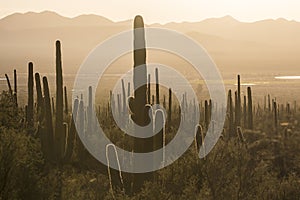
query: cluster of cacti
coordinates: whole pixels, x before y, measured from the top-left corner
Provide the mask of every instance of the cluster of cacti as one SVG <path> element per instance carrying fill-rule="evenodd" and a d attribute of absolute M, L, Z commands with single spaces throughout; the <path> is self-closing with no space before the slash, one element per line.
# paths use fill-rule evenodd
<path fill-rule="evenodd" d="M 261 112 L 260 104 L 254 105 L 252 101 L 252 90 L 248 86 L 246 94 L 241 97 L 241 79 L 239 74 L 237 78 L 237 91 L 234 91 L 234 100 L 232 90 L 228 90 L 227 111 L 223 111 L 223 106 L 209 99 L 199 103 L 200 110 L 196 110 L 195 99 L 189 101 L 185 92 L 182 97 L 181 105 L 176 106 L 176 101 L 172 100 L 172 88 L 168 89 L 168 95 L 160 92 L 158 67 L 155 71 L 155 93 L 151 94 L 150 74 L 147 74 L 145 41 L 143 29 L 144 25 L 141 16 L 136 16 L 134 24 L 135 31 L 134 40 L 135 46 L 140 48 L 134 50 L 133 97 L 131 95 L 129 81 L 127 87 L 127 95 L 124 79 L 121 80 L 121 94 L 114 94 L 110 90 L 110 98 L 106 108 L 98 106 L 97 116 L 104 118 L 113 124 L 113 118 L 111 113 L 117 113 L 123 120 L 128 113 L 127 100 L 129 105 L 131 117 L 135 124 L 142 126 L 150 125 L 149 131 L 156 133 L 153 137 L 145 140 L 133 138 L 132 152 L 147 152 L 163 148 L 166 144 L 166 131 L 171 132 L 175 119 L 188 121 L 195 125 L 195 149 L 197 158 L 201 145 L 204 149 L 204 136 L 210 124 L 214 132 L 215 121 L 210 121 L 214 112 L 226 112 L 227 125 L 222 134 L 223 136 L 236 137 L 241 145 L 248 148 L 242 130 L 254 128 L 253 118 Z M 74 100 L 71 117 L 68 105 L 67 89 L 63 84 L 61 52 L 61 44 L 57 40 L 56 45 L 56 97 L 51 96 L 46 75 L 42 78 L 38 72 L 33 75 L 33 63 L 28 63 L 28 101 L 25 107 L 26 125 L 30 133 L 34 133 L 34 129 L 41 141 L 41 147 L 46 160 L 61 164 L 71 161 L 74 154 L 81 161 L 86 159 L 87 153 L 82 142 L 77 136 L 77 132 L 83 133 L 82 137 L 89 137 L 92 133 L 97 121 L 93 114 L 93 87 L 87 88 L 88 94 L 87 104 L 83 99 L 83 94 Z M 106 153 L 111 191 L 115 190 L 114 185 L 123 189 L 124 187 L 119 158 L 115 146 L 111 144 L 106 147 Z M 288 118 L 297 111 L 296 101 L 292 110 L 289 102 L 284 109 L 283 103 L 280 110 L 277 101 L 269 96 L 265 96 L 263 110 L 273 114 L 273 121 L 275 132 L 279 130 L 281 118 L 279 118 L 284 112 Z M 133 181 L 133 192 L 138 191 L 146 180 L 153 178 L 152 174 L 135 174 Z M 17 95 L 17 74 L 14 70 L 14 92 L 12 89 L 8 75 L 6 77 L 10 95 L 14 97 L 16 107 L 18 106 Z M 163 166 L 166 158 L 163 151 L 161 155 L 154 157 L 153 162 Z M 168 111 L 165 117 L 162 109 L 153 110 L 152 105 L 161 103 L 160 97 L 163 97 L 162 105 Z M 189 112 L 193 112 L 193 116 L 200 111 L 202 117 L 199 122 L 193 121 L 195 117 L 187 118 Z M 111 162 L 117 162 L 118 170 L 110 169 Z M 36 104 L 34 104 L 34 82 L 36 91 Z M 140 131 L 136 128 L 136 132 Z"/>
<path fill-rule="evenodd" d="M 64 88 L 65 94 L 65 109 L 63 102 L 63 80 L 61 58 L 61 49 L 59 40 L 56 43 L 56 101 L 56 109 L 54 109 L 54 98 L 51 97 L 47 78 L 48 77 L 44 76 L 41 84 L 41 78 L 39 73 L 33 74 L 33 63 L 29 61 L 28 68 L 28 85 L 27 104 L 25 107 L 25 121 L 28 133 L 32 134 L 36 133 L 35 136 L 40 137 L 42 151 L 45 157 L 48 161 L 60 163 L 67 162 L 69 161 L 73 152 L 75 135 L 75 128 L 71 119 L 70 125 L 64 121 L 64 113 L 66 114 L 66 118 L 68 118 L 68 103 L 66 91 L 67 91 L 66 87 Z M 18 106 L 17 99 L 17 77 L 16 70 L 14 70 L 14 94 L 13 94 L 16 107 Z M 36 91 L 36 104 L 34 100 L 34 84 Z M 53 121 L 55 118 L 55 126 L 53 126 Z"/>

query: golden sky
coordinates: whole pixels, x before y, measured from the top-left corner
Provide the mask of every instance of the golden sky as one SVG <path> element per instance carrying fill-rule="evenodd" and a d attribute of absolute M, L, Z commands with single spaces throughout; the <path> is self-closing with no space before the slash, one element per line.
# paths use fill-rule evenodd
<path fill-rule="evenodd" d="M 94 14 L 101 15 L 115 21 L 131 19 L 137 14 L 141 14 L 146 19 L 148 23 L 152 23 L 157 22 L 164 23 L 172 21 L 197 21 L 213 17 L 221 17 L 226 15 L 230 15 L 241 21 L 255 21 L 268 18 L 285 18 L 289 20 L 295 20 L 300 21 L 300 0 L 105 0 L 49 0 L 0 0 L 0 18 L 16 12 L 20 12 L 22 13 L 30 11 L 40 12 L 46 10 L 54 11 L 64 16 L 73 17 L 82 14 Z"/>

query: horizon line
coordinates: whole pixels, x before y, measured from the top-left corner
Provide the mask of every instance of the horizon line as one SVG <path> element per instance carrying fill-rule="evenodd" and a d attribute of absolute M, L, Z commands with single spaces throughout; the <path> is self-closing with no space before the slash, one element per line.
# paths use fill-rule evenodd
<path fill-rule="evenodd" d="M 184 20 L 180 21 L 176 20 L 174 20 L 162 23 L 160 22 L 144 23 L 149 25 L 156 24 L 165 25 L 171 23 L 194 23 L 201 22 L 207 20 L 214 19 L 231 18 L 236 21 L 242 23 L 253 23 L 268 20 L 275 20 L 273 21 L 280 20 L 284 20 L 288 22 L 300 22 L 294 19 L 288 19 L 283 17 L 271 18 L 264 18 L 259 20 L 247 21 L 240 20 L 233 16 L 229 14 L 228 14 L 221 16 L 209 17 L 201 19 L 195 20 L 188 20 L 190 21 Z M 118 23 L 133 20 L 135 16 L 132 18 L 118 20 L 114 20 L 105 16 L 99 14 L 91 13 L 84 13 L 72 16 L 65 15 L 60 13 L 56 11 L 48 10 L 43 10 L 41 11 L 33 11 L 17 12 L 13 12 L 9 14 L 5 15 L 0 15 L 0 20 L 2 20 L 13 15 L 19 14 L 22 15 L 31 14 L 35 14 L 50 13 L 58 15 L 58 16 L 70 19 L 74 19 L 83 16 L 93 15 L 96 16 L 101 17 L 114 23 Z M 136 14 L 142 16 L 144 16 L 140 14 Z"/>

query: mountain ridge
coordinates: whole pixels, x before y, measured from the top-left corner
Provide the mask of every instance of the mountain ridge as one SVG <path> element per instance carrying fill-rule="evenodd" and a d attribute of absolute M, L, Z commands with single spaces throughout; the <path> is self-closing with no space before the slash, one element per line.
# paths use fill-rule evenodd
<path fill-rule="evenodd" d="M 132 29 L 132 19 L 115 22 L 102 16 L 90 14 L 82 15 L 71 18 L 65 17 L 51 11 L 46 11 L 39 13 L 33 12 L 23 13 L 16 13 L 0 19 L 0 73 L 8 73 L 12 66 L 26 72 L 26 65 L 28 61 L 34 61 L 40 71 L 47 71 L 53 64 L 53 52 L 55 40 L 60 39 L 62 43 L 64 56 L 65 71 L 71 73 L 75 72 L 88 54 L 94 47 L 106 39 L 123 31 Z M 249 23 L 241 22 L 230 16 L 226 16 L 219 18 L 211 18 L 196 22 L 174 22 L 163 24 L 156 23 L 150 24 L 146 23 L 146 27 L 154 27 L 171 29 L 186 34 L 193 39 L 201 44 L 208 52 L 217 64 L 221 71 L 233 71 L 266 70 L 270 71 L 279 70 L 273 66 L 283 66 L 288 70 L 298 70 L 300 63 L 300 59 L 298 53 L 300 50 L 300 23 L 292 20 L 280 19 L 268 19 Z M 130 61 L 125 65 L 131 65 Z"/>

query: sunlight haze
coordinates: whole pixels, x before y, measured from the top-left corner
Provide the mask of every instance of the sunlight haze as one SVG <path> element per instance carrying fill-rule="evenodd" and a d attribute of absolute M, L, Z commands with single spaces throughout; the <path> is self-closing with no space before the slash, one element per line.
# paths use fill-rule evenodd
<path fill-rule="evenodd" d="M 39 12 L 46 10 L 54 11 L 64 16 L 73 17 L 83 14 L 95 14 L 100 15 L 115 21 L 131 19 L 137 14 L 142 14 L 148 23 L 165 23 L 173 21 L 179 22 L 186 21 L 199 21 L 207 18 L 216 17 L 221 17 L 226 15 L 230 15 L 241 21 L 250 22 L 270 18 L 276 19 L 279 18 L 285 18 L 289 20 L 293 20 L 300 21 L 300 15 L 299 11 L 300 5 L 300 1 L 290 0 L 250 0 L 225 0 L 191 0 L 187 1 L 177 0 L 162 0 L 164 1 L 154 0 L 150 1 L 146 0 L 142 1 L 134 0 L 127 1 L 121 0 L 101 1 L 65 0 L 63 1 L 59 0 L 47 1 L 29 0 L 25 1 L 13 0 L 0 0 L 0 17 L 2 18 L 17 11 L 22 13 L 30 11 Z"/>

